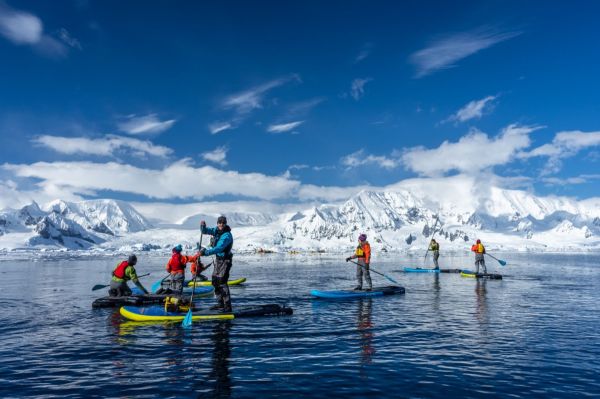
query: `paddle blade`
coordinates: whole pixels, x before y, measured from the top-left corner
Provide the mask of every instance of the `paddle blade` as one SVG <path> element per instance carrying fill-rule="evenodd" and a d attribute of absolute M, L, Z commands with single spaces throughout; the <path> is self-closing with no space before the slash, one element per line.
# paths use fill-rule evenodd
<path fill-rule="evenodd" d="M 505 266 L 507 263 L 506 261 L 498 259 L 498 263 L 499 262 L 501 266 Z"/>
<path fill-rule="evenodd" d="M 151 292 L 154 293 L 161 288 L 161 285 L 164 279 L 161 279 L 152 284 L 151 288 Z"/>
<path fill-rule="evenodd" d="M 108 287 L 110 285 L 104 285 L 99 284 L 95 285 L 92 289 L 92 291 L 93 291 L 104 288 Z"/>
<path fill-rule="evenodd" d="M 192 324 L 192 312 L 191 307 L 188 311 L 188 312 L 182 322 L 182 326 L 186 328 L 190 327 Z"/>

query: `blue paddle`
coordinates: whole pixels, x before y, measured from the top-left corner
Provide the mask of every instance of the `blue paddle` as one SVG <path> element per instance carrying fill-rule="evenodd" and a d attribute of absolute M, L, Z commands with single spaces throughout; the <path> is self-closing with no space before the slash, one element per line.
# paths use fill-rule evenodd
<path fill-rule="evenodd" d="M 196 284 L 196 280 L 199 273 L 201 272 L 197 269 L 193 280 L 192 293 L 191 295 L 189 309 L 183 321 L 182 322 L 182 326 L 185 328 L 191 327 L 192 323 L 192 315 L 193 301 Z M 201 248 L 203 233 L 201 229 L 200 241 L 199 242 L 199 247 Z M 197 258 L 198 265 L 200 264 L 199 257 Z"/>
<path fill-rule="evenodd" d="M 393 283 L 397 285 L 399 285 L 399 283 L 390 277 L 371 268 L 367 269 L 364 265 L 359 264 L 359 263 L 352 260 L 349 261 L 351 262 L 363 268 L 363 269 L 371 271 L 384 277 Z"/>
<path fill-rule="evenodd" d="M 501 266 L 505 266 L 507 263 L 506 261 L 499 259 L 498 259 L 495 257 L 487 253 L 484 253 L 487 255 L 496 260 Z"/>
<path fill-rule="evenodd" d="M 151 287 L 151 292 L 154 293 L 159 289 L 161 288 L 162 283 L 166 278 L 170 276 L 170 273 L 163 278 L 155 282 Z"/>

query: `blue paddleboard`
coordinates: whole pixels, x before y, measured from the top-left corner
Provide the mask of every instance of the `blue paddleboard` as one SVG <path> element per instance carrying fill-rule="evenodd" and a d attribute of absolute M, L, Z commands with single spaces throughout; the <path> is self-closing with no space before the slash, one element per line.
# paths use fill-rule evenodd
<path fill-rule="evenodd" d="M 405 267 L 403 268 L 404 272 L 412 272 L 431 273 L 440 273 L 440 271 L 439 269 L 419 268 L 413 268 Z"/>
<path fill-rule="evenodd" d="M 310 294 L 318 298 L 335 299 L 357 298 L 366 297 L 382 296 L 387 295 L 402 294 L 406 293 L 404 287 L 394 286 L 389 286 L 385 287 L 375 288 L 369 291 L 363 290 L 338 290 L 328 291 L 312 290 Z"/>

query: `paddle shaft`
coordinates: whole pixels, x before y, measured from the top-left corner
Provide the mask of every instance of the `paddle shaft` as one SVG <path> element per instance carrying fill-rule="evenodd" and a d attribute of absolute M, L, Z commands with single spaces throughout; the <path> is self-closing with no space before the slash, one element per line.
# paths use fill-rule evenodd
<path fill-rule="evenodd" d="M 110 284 L 104 285 L 97 284 L 92 288 L 92 292 L 93 291 L 100 289 L 105 288 L 110 286 Z M 139 278 L 147 276 L 151 274 L 152 273 L 149 273 L 145 274 L 137 277 Z"/>
<path fill-rule="evenodd" d="M 487 255 L 496 260 L 501 266 L 505 266 L 507 263 L 506 261 L 499 259 L 495 257 L 494 256 L 487 253 L 484 254 Z"/>
<path fill-rule="evenodd" d="M 369 267 L 367 270 L 366 266 L 359 264 L 359 263 L 352 260 L 349 261 L 361 267 L 366 270 L 371 271 L 384 277 L 395 284 L 398 284 L 399 286 L 399 283 L 390 277 L 371 268 Z"/>
<path fill-rule="evenodd" d="M 151 287 L 152 294 L 153 293 L 154 293 L 159 289 L 160 289 L 164 280 L 168 278 L 171 274 L 169 272 L 166 276 L 159 281 L 155 282 Z"/>
<path fill-rule="evenodd" d="M 197 263 L 197 267 L 196 272 L 194 275 L 192 290 L 190 301 L 189 309 L 187 314 L 183 321 L 182 320 L 182 325 L 183 327 L 187 327 L 191 326 L 192 322 L 192 312 L 195 289 L 197 277 L 200 272 L 198 269 L 199 268 L 200 260 L 200 255 L 196 261 Z M 202 243 L 203 233 L 201 229 L 201 231 L 199 245 L 200 248 L 202 248 Z"/>

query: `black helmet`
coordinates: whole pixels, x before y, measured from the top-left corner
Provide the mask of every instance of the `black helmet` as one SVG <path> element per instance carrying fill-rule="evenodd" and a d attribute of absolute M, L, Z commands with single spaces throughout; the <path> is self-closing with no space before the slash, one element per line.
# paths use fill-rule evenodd
<path fill-rule="evenodd" d="M 227 220 L 225 216 L 219 216 L 217 220 L 217 224 L 221 223 L 226 224 L 227 224 Z"/>
<path fill-rule="evenodd" d="M 131 265 L 135 265 L 137 263 L 137 259 L 136 255 L 130 255 L 128 259 L 128 264 Z"/>

